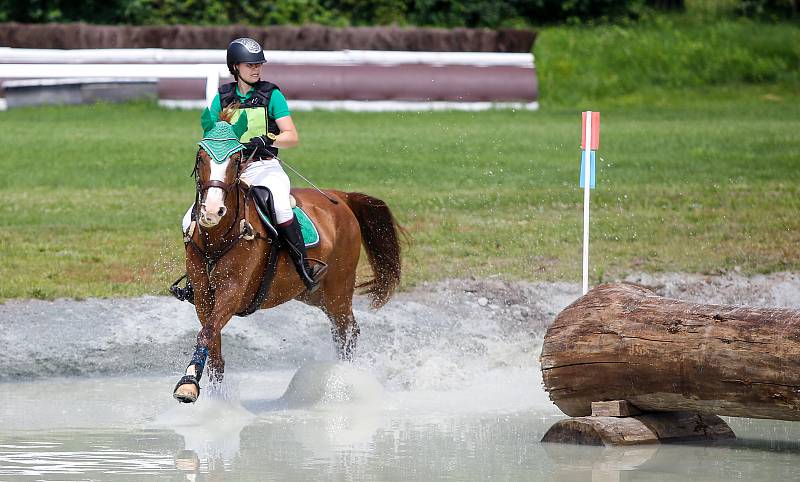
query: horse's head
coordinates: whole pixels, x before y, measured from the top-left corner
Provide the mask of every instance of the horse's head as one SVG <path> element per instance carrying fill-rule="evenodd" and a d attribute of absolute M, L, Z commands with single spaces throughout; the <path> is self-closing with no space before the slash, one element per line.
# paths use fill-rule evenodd
<path fill-rule="evenodd" d="M 247 129 L 246 115 L 241 117 L 234 125 L 229 123 L 235 109 L 226 109 L 220 115 L 220 120 L 216 122 L 211 121 L 207 108 L 201 117 L 204 130 L 203 139 L 198 143 L 200 147 L 197 154 L 194 173 L 196 178 L 199 202 L 198 210 L 198 220 L 201 225 L 208 228 L 216 226 L 227 213 L 226 200 L 226 195 L 232 192 L 235 196 L 244 146 L 239 142 L 239 138 Z"/>

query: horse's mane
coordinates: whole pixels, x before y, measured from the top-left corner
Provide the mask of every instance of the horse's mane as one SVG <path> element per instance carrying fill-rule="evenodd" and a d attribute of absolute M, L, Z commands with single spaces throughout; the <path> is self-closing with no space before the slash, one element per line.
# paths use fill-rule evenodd
<path fill-rule="evenodd" d="M 226 107 L 220 112 L 219 116 L 219 120 L 227 122 L 232 125 L 231 119 L 240 106 L 240 102 L 233 102 Z"/>

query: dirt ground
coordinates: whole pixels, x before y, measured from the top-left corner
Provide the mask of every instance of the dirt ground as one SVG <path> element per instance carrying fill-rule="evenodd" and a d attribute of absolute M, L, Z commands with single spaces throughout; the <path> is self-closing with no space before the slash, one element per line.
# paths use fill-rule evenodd
<path fill-rule="evenodd" d="M 446 304 L 450 309 L 468 312 L 481 309 L 489 312 L 491 316 L 531 323 L 543 329 L 547 327 L 561 310 L 580 296 L 580 285 L 572 283 L 542 283 L 508 282 L 496 279 L 472 279 L 449 280 L 422 286 L 405 295 L 429 304 Z M 784 272 L 748 277 L 735 273 L 723 275 L 705 275 L 680 273 L 636 274 L 617 281 L 633 283 L 649 288 L 661 296 L 708 304 L 747 305 L 752 306 L 800 309 L 800 274 Z"/>

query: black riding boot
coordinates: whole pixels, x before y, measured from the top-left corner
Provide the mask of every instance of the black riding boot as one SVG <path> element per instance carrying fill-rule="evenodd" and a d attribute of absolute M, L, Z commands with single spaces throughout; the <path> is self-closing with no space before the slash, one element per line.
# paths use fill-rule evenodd
<path fill-rule="evenodd" d="M 170 293 L 174 296 L 180 301 L 187 301 L 193 304 L 194 302 L 194 291 L 188 276 L 184 275 L 172 284 L 169 289 Z M 186 285 L 183 289 L 179 286 L 179 282 L 184 278 L 186 278 Z"/>
<path fill-rule="evenodd" d="M 306 250 L 300 226 L 295 217 L 291 222 L 285 225 L 278 225 L 277 229 L 279 233 L 287 242 L 288 251 L 292 260 L 301 279 L 310 293 L 316 291 L 327 270 L 327 265 L 315 265 L 312 269 L 309 265 L 306 255 Z"/>

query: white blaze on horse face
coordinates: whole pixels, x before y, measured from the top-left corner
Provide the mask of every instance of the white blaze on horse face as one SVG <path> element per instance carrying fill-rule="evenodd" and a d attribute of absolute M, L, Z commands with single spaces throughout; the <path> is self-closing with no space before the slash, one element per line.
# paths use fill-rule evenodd
<path fill-rule="evenodd" d="M 207 227 L 212 227 L 218 224 L 224 214 L 224 208 L 221 216 L 219 211 L 224 207 L 225 193 L 223 189 L 216 187 L 211 187 L 206 191 L 206 195 L 200 210 L 200 220 L 201 224 Z M 221 164 L 211 161 L 210 166 L 211 170 L 209 180 L 216 181 L 226 182 L 225 177 L 230 160 L 229 158 Z"/>

